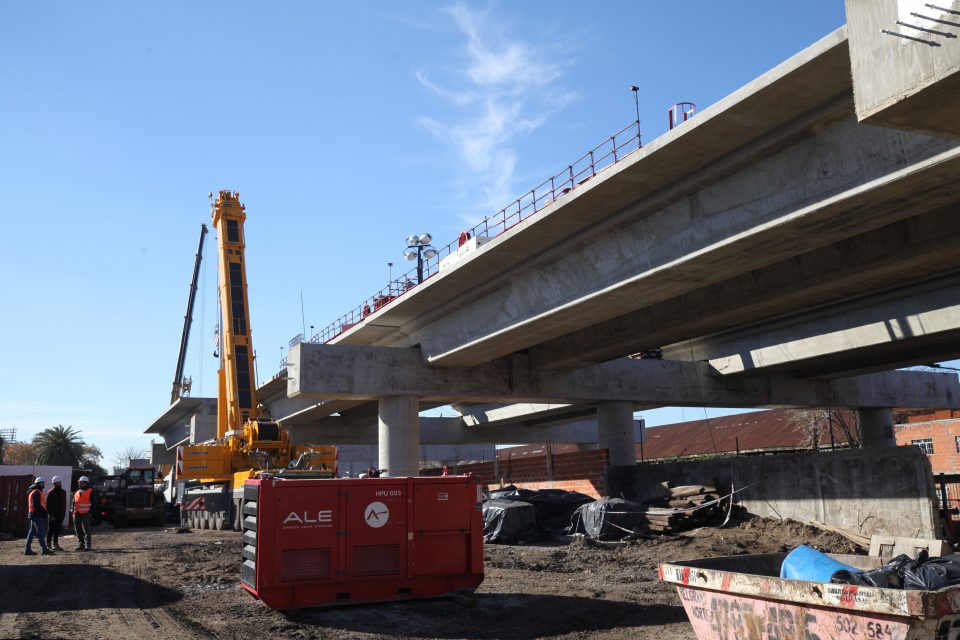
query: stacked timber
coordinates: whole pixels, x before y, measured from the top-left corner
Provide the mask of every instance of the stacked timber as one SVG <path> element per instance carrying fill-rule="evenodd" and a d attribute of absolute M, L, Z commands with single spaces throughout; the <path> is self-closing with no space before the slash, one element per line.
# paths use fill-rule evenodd
<path fill-rule="evenodd" d="M 715 487 L 703 485 L 690 485 L 671 487 L 665 482 L 663 487 L 670 493 L 662 497 L 646 501 L 648 508 L 645 514 L 651 532 L 666 533 L 683 531 L 706 525 L 716 520 L 721 511 L 721 503 L 719 494 Z"/>

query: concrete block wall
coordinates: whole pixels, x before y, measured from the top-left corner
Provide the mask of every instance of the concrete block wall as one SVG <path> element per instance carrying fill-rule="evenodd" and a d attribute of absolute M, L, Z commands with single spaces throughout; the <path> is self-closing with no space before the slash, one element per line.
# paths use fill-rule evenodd
<path fill-rule="evenodd" d="M 494 489 L 500 486 L 513 485 L 522 488 L 534 490 L 551 488 L 579 492 L 598 499 L 604 495 L 603 486 L 604 470 L 608 463 L 608 453 L 606 449 L 509 459 L 501 459 L 495 470 L 494 461 L 465 464 L 457 466 L 458 473 L 473 473 L 480 476 L 487 487 Z M 548 466 L 548 455 L 553 459 Z"/>
<path fill-rule="evenodd" d="M 804 522 L 819 521 L 869 536 L 875 533 L 899 536 L 940 538 L 941 529 L 933 478 L 928 460 L 915 446 L 781 455 L 732 456 L 707 460 L 611 467 L 607 477 L 611 493 L 638 500 L 658 494 L 659 484 L 667 479 L 676 484 L 713 484 L 721 491 L 729 491 L 731 486 L 739 490 L 736 500 L 752 514 L 774 518 L 788 518 Z"/>

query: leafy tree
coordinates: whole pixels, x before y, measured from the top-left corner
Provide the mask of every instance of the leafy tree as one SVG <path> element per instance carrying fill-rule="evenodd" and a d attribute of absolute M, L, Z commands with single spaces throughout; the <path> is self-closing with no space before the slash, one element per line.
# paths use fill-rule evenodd
<path fill-rule="evenodd" d="M 24 442 L 11 442 L 4 445 L 3 463 L 10 465 L 34 465 L 37 461 L 37 453 L 36 448 L 32 443 Z"/>
<path fill-rule="evenodd" d="M 101 477 L 108 475 L 107 471 L 99 464 L 103 456 L 101 449 L 95 445 L 84 445 L 83 450 L 83 457 L 80 462 L 80 468 L 90 471 L 90 475 Z"/>
<path fill-rule="evenodd" d="M 79 466 L 84 454 L 83 448 L 85 444 L 77 431 L 71 426 L 66 427 L 59 425 L 41 431 L 34 437 L 32 442 L 36 449 L 36 460 L 38 464 L 68 466 L 72 468 Z"/>
<path fill-rule="evenodd" d="M 89 467 L 87 466 L 98 464 L 103 457 L 102 449 L 95 445 L 83 444 L 83 456 L 81 462 L 84 467 Z"/>

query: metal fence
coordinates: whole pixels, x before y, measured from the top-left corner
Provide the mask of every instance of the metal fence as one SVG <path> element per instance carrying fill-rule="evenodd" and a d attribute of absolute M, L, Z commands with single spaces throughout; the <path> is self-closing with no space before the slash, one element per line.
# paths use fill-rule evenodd
<path fill-rule="evenodd" d="M 525 193 L 514 201 L 465 232 L 470 237 L 480 236 L 496 237 L 523 221 L 533 216 L 587 182 L 599 173 L 641 148 L 640 123 L 636 120 L 617 132 L 561 170 Z M 417 286 L 417 269 L 413 268 L 392 281 L 385 287 L 313 335 L 309 342 L 316 343 L 326 343 L 354 326 L 368 316 L 393 302 Z M 436 257 L 423 260 L 423 282 L 438 273 L 440 261 L 458 250 L 461 242 L 457 239 L 438 249 Z"/>

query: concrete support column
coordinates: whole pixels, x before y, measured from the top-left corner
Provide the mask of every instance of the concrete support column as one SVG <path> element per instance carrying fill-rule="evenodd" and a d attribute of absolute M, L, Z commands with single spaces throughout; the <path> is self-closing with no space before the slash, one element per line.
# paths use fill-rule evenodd
<path fill-rule="evenodd" d="M 599 449 L 608 449 L 610 465 L 632 465 L 636 464 L 635 439 L 635 433 L 633 417 L 633 404 L 628 401 L 613 401 L 599 403 L 597 409 Z"/>
<path fill-rule="evenodd" d="M 858 409 L 860 422 L 861 446 L 865 448 L 874 447 L 896 446 L 892 409 L 883 408 L 879 409 Z"/>
<path fill-rule="evenodd" d="M 419 476 L 419 456 L 420 450 L 418 400 L 417 396 L 388 396 L 379 398 L 378 433 L 379 450 L 378 463 L 379 468 L 388 470 L 384 476 Z"/>

